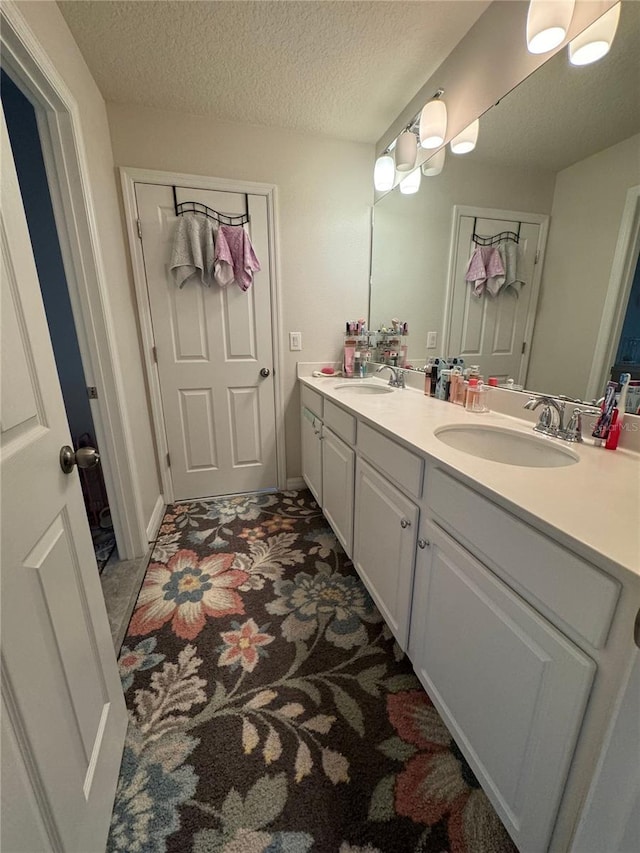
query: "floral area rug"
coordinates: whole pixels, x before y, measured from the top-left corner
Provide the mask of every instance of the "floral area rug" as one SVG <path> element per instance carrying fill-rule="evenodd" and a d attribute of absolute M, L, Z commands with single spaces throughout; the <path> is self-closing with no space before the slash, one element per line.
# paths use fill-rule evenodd
<path fill-rule="evenodd" d="M 107 850 L 128 853 L 397 853 L 514 853 L 514 846 L 462 756 L 308 491 L 246 496 L 169 506 L 118 661 L 130 720 Z"/>

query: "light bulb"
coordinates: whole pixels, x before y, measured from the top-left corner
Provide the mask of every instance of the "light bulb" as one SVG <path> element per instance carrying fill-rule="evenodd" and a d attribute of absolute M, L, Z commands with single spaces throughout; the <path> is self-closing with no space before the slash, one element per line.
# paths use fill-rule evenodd
<path fill-rule="evenodd" d="M 450 146 L 453 153 L 458 154 L 465 154 L 471 152 L 476 146 L 479 129 L 479 120 L 476 119 L 450 142 Z"/>
<path fill-rule="evenodd" d="M 535 54 L 541 54 L 549 52 L 562 43 L 570 26 L 576 0 L 530 0 L 526 31 L 527 44 L 529 52 Z"/>
<path fill-rule="evenodd" d="M 414 168 L 417 155 L 417 143 L 416 136 L 410 130 L 404 130 L 397 139 L 395 150 L 395 166 L 398 171 L 405 172 L 409 171 Z"/>
<path fill-rule="evenodd" d="M 423 148 L 428 149 L 439 148 L 443 143 L 446 136 L 447 120 L 447 111 L 445 102 L 439 99 L 430 101 L 423 107 L 420 118 L 419 131 L 420 143 Z"/>
<path fill-rule="evenodd" d="M 374 169 L 374 186 L 377 191 L 387 191 L 393 188 L 395 177 L 395 165 L 393 157 L 388 154 L 382 154 L 376 161 Z"/>
<path fill-rule="evenodd" d="M 421 179 L 421 169 L 415 169 L 400 182 L 400 193 L 408 195 L 417 193 L 420 187 Z"/>
<path fill-rule="evenodd" d="M 444 167 L 446 151 L 446 147 L 443 147 L 427 161 L 422 166 L 422 173 L 427 177 L 435 177 L 441 173 Z"/>
<path fill-rule="evenodd" d="M 621 5 L 618 3 L 569 43 L 569 59 L 572 64 L 578 66 L 587 65 L 600 59 L 608 53 L 615 36 L 619 21 Z"/>

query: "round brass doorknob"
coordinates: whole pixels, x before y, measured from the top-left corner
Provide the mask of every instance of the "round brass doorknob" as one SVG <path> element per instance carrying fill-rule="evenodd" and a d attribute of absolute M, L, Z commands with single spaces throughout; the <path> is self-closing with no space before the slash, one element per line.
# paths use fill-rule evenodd
<path fill-rule="evenodd" d="M 75 465 L 84 469 L 96 467 L 100 460 L 100 456 L 97 450 L 92 447 L 83 447 L 74 452 L 72 447 L 66 445 L 61 448 L 59 458 L 61 470 L 66 474 L 71 474 Z"/>
<path fill-rule="evenodd" d="M 265 378 L 266 378 L 270 375 L 270 371 L 269 369 L 265 367 L 260 370 L 260 375 Z"/>

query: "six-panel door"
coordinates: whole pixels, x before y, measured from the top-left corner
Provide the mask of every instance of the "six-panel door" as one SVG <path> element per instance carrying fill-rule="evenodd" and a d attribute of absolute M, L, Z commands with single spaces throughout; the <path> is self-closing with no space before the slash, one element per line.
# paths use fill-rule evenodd
<path fill-rule="evenodd" d="M 172 187 L 137 183 L 135 188 L 142 233 L 142 243 L 149 300 L 153 328 L 174 499 L 184 499 L 252 491 L 277 487 L 277 474 L 268 214 L 265 196 L 176 187 L 177 201 L 197 201 L 226 214 L 248 214 L 251 222 L 246 226 L 262 266 L 249 290 L 244 293 L 234 282 L 223 288 L 214 283 L 204 285 L 196 274 L 178 289 L 169 268 L 176 220 Z"/>
<path fill-rule="evenodd" d="M 6 128 L 2 114 L 2 198 L 0 222 L 2 307 L 0 312 L 2 393 L 0 472 L 2 483 L 1 523 L 2 675 L 2 834 L 0 844 L 3 850 L 57 850 L 72 853 L 105 850 L 127 723 L 126 710 L 77 470 L 64 475 L 59 464 L 59 449 L 71 441 L 26 222 Z"/>

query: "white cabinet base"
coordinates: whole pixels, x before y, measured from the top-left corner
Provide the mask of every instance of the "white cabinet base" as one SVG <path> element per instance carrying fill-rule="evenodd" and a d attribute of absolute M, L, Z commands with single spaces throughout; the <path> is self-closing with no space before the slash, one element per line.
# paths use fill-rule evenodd
<path fill-rule="evenodd" d="M 538 853 L 547 849 L 595 670 L 591 660 L 439 528 L 430 523 L 424 526 L 430 543 L 428 558 L 419 563 L 415 584 L 411 645 L 414 669 L 458 743 L 521 853 Z"/>

